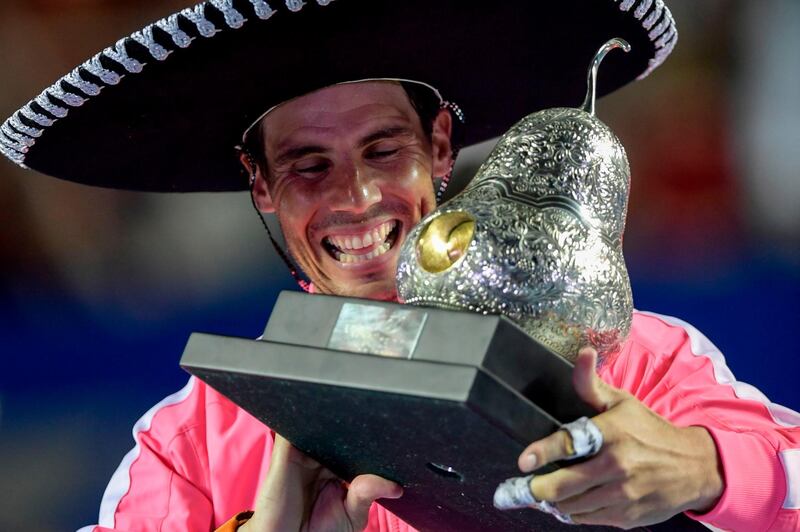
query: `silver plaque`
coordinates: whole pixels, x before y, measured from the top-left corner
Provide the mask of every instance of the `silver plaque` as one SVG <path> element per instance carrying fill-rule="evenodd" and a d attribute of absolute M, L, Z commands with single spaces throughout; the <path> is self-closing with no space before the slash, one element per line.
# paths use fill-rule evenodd
<path fill-rule="evenodd" d="M 341 309 L 330 338 L 327 347 L 333 349 L 361 353 L 366 353 L 399 358 L 411 358 L 420 336 L 428 313 L 418 309 L 397 309 L 367 304 L 345 303 Z"/>

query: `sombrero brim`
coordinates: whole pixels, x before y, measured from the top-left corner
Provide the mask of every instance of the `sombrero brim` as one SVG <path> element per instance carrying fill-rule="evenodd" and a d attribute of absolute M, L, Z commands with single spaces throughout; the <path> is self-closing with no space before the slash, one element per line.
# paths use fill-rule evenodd
<path fill-rule="evenodd" d="M 586 91 L 586 70 L 597 48 L 610 38 L 621 37 L 631 44 L 632 52 L 611 54 L 601 68 L 597 94 L 605 94 L 649 73 L 669 54 L 677 39 L 673 18 L 661 0 L 571 0 L 474 2 L 467 0 L 321 0 L 303 5 L 295 0 L 271 7 L 261 0 L 212 0 L 165 19 L 110 47 L 60 80 L 11 117 L 0 129 L 0 151 L 17 163 L 49 175 L 89 185 L 147 191 L 227 191 L 247 188 L 234 149 L 246 128 L 267 109 L 280 102 L 334 83 L 363 78 L 403 78 L 423 81 L 439 89 L 444 98 L 459 104 L 466 114 L 465 145 L 500 135 L 522 116 L 545 107 L 579 105 Z"/>

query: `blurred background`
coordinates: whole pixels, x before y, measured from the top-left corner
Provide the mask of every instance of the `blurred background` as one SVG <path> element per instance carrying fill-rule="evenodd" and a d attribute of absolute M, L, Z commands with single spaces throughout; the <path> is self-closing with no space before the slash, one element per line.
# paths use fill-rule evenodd
<path fill-rule="evenodd" d="M 0 163 L 0 511 L 0 530 L 58 531 L 95 523 L 102 491 L 121 458 L 134 445 L 129 431 L 137 418 L 160 399 L 184 385 L 187 376 L 177 365 L 186 339 L 193 330 L 252 337 L 260 335 L 278 290 L 294 287 L 271 248 L 245 194 L 162 195 L 101 190 L 67 183 L 20 169 L 3 159 Z M 637 308 L 677 316 L 694 324 L 721 348 L 738 379 L 756 385 L 774 401 L 800 410 L 796 379 L 800 372 L 800 186 L 800 2 L 785 0 L 753 2 L 671 0 L 681 39 L 672 57 L 649 77 L 599 101 L 597 114 L 614 129 L 627 147 L 632 169 L 632 191 L 625 245 Z M 64 73 L 121 36 L 186 5 L 183 0 L 1 0 L 0 5 L 0 117 L 8 116 Z"/>

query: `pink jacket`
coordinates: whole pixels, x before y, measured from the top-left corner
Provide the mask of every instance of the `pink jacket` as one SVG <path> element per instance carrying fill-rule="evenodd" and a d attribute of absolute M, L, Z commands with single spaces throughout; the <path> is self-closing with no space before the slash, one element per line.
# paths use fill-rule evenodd
<path fill-rule="evenodd" d="M 714 509 L 707 514 L 690 516 L 722 529 L 747 531 L 766 530 L 800 530 L 800 414 L 772 403 L 754 387 L 735 380 L 721 353 L 697 330 L 678 319 L 636 311 L 630 337 L 620 355 L 603 367 L 600 378 L 616 387 L 626 389 L 658 413 L 680 426 L 699 425 L 707 428 L 716 441 L 724 469 L 726 491 Z M 132 432 L 137 445 L 125 456 L 106 489 L 100 508 L 99 524 L 83 528 L 78 532 L 123 531 L 178 531 L 213 530 L 239 512 L 253 507 L 258 488 L 269 466 L 273 439 L 272 431 L 196 378 L 190 378 L 186 387 L 158 403 L 137 422 Z M 401 532 L 414 530 L 376 503 L 371 509 L 368 531 Z"/>

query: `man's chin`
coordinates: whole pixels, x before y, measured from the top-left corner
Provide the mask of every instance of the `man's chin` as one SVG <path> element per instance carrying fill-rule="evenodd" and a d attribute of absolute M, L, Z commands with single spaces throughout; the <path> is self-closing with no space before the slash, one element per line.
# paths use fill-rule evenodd
<path fill-rule="evenodd" d="M 372 287 L 368 285 L 361 287 L 350 296 L 365 299 L 385 301 L 397 301 L 397 290 L 394 284 L 390 287 L 386 286 L 378 286 Z"/>
<path fill-rule="evenodd" d="M 386 301 L 397 301 L 398 296 L 396 282 L 396 257 L 388 257 L 389 260 L 360 270 L 356 269 L 333 272 L 329 278 L 330 286 L 321 287 L 326 293 L 343 296 Z"/>
<path fill-rule="evenodd" d="M 341 283 L 332 287 L 316 285 L 319 293 L 324 293 L 330 295 L 385 301 L 397 301 L 398 299 L 396 284 L 394 278 L 390 280 L 384 280 L 376 282 L 371 282 L 366 280 L 356 283 L 351 282 Z"/>
<path fill-rule="evenodd" d="M 390 291 L 376 292 L 374 295 L 366 296 L 366 299 L 370 299 L 375 300 L 397 302 L 398 300 L 398 296 L 397 291 L 398 290 L 394 289 Z"/>

